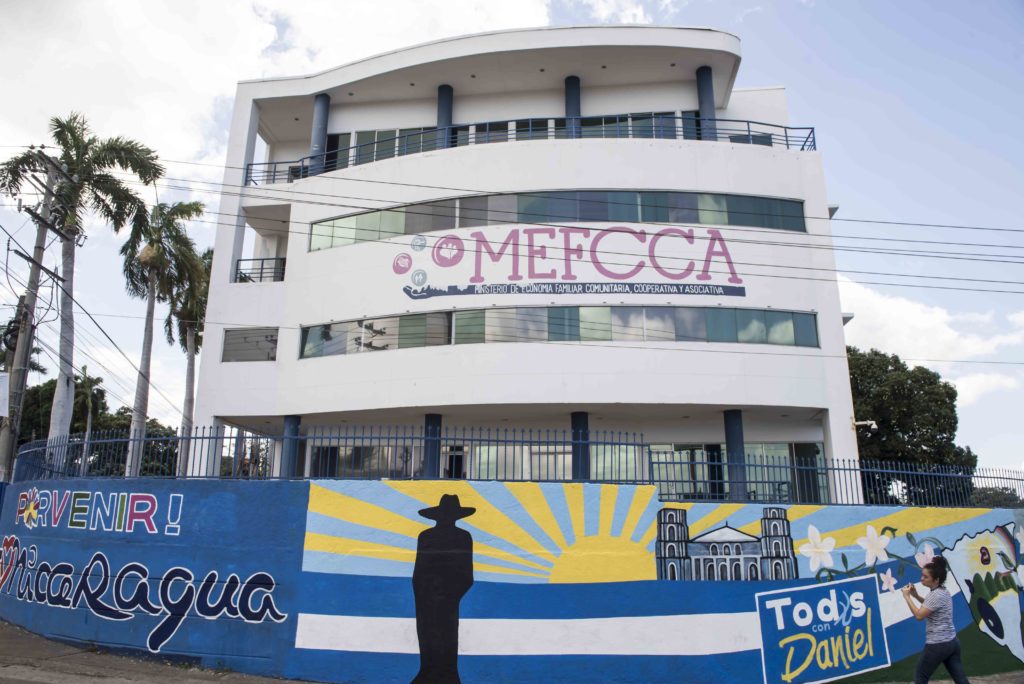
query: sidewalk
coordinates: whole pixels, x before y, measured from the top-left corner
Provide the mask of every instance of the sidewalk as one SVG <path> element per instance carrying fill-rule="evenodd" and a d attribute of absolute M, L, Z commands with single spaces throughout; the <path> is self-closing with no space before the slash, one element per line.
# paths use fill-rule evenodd
<path fill-rule="evenodd" d="M 216 682 L 232 684 L 281 684 L 295 680 L 283 680 L 206 670 L 183 665 L 165 664 L 152 660 L 113 655 L 45 639 L 0 620 L 0 684 L 49 684 L 59 682 L 63 684 L 129 684 L 142 682 L 160 684 L 195 684 L 203 682 Z M 1024 672 L 970 679 L 973 684 L 1024 684 Z M 932 682 L 949 681 L 934 678 Z"/>

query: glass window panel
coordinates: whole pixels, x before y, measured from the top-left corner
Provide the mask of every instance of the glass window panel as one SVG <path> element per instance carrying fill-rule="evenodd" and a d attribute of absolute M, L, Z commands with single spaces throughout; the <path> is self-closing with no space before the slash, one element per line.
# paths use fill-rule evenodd
<path fill-rule="evenodd" d="M 605 444 L 592 442 L 590 446 L 590 473 L 591 479 L 599 481 L 634 481 L 639 477 L 646 475 L 647 469 L 644 464 L 643 449 L 633 445 L 625 444 Z"/>
<path fill-rule="evenodd" d="M 778 227 L 782 229 L 805 232 L 806 228 L 804 218 L 804 209 L 802 201 L 786 200 L 776 200 L 779 210 L 779 218 Z"/>
<path fill-rule="evenodd" d="M 569 138 L 569 130 L 567 126 L 567 120 L 564 118 L 556 118 L 553 120 L 554 130 L 554 137 L 557 139 Z"/>
<path fill-rule="evenodd" d="M 390 317 L 363 321 L 360 339 L 358 343 L 362 352 L 380 351 L 397 348 L 399 339 L 399 317 Z"/>
<path fill-rule="evenodd" d="M 698 195 L 698 201 L 699 223 L 706 224 L 728 224 L 730 218 L 728 213 L 726 200 L 725 196 L 702 193 Z"/>
<path fill-rule="evenodd" d="M 499 342 L 506 343 L 514 343 L 519 341 L 519 334 L 516 308 L 502 308 L 500 309 L 490 309 L 486 311 L 486 330 L 485 341 L 489 343 Z"/>
<path fill-rule="evenodd" d="M 423 151 L 423 128 L 409 128 L 407 129 L 402 129 L 398 131 L 399 140 L 397 142 L 397 150 L 399 155 L 403 155 L 417 153 Z"/>
<path fill-rule="evenodd" d="M 414 315 L 407 315 L 400 318 L 399 325 L 398 348 L 412 348 L 426 346 L 427 314 L 416 314 Z"/>
<path fill-rule="evenodd" d="M 645 339 L 650 342 L 676 341 L 675 310 L 671 307 L 644 307 L 645 327 Z"/>
<path fill-rule="evenodd" d="M 466 197 L 459 200 L 459 206 L 458 210 L 459 218 L 458 223 L 459 227 L 469 227 L 486 225 L 489 223 L 488 218 L 488 196 L 478 196 L 476 197 Z"/>
<path fill-rule="evenodd" d="M 350 133 L 328 135 L 327 150 L 325 157 L 325 171 L 332 171 L 338 169 L 347 167 L 349 160 L 349 150 L 351 137 Z"/>
<path fill-rule="evenodd" d="M 425 152 L 440 149 L 443 139 L 444 141 L 445 129 L 424 129 L 422 136 L 422 151 Z"/>
<path fill-rule="evenodd" d="M 683 135 L 684 139 L 692 140 L 696 140 L 700 139 L 700 132 L 701 124 L 698 111 L 686 111 L 682 113 L 682 121 Z"/>
<path fill-rule="evenodd" d="M 789 345 L 795 345 L 795 338 L 793 322 L 793 314 L 789 312 L 766 311 L 765 316 L 767 328 L 767 341 L 772 344 Z"/>
<path fill-rule="evenodd" d="M 601 191 L 580 191 L 578 195 L 580 221 L 607 221 L 609 216 L 609 210 L 608 197 L 609 193 Z"/>
<path fill-rule="evenodd" d="M 456 199 L 412 205 L 406 208 L 405 229 L 405 234 L 412 234 L 451 229 L 455 227 L 456 215 Z"/>
<path fill-rule="evenodd" d="M 310 251 L 316 251 L 332 247 L 333 230 L 333 226 L 331 222 L 321 222 L 311 224 L 310 241 Z"/>
<path fill-rule="evenodd" d="M 632 126 L 632 137 L 637 138 L 654 138 L 653 116 L 649 112 L 642 114 L 634 114 L 630 115 Z"/>
<path fill-rule="evenodd" d="M 349 330 L 352 324 L 346 323 L 333 324 L 314 326 L 302 329 L 302 348 L 300 357 L 305 358 L 346 354 L 348 346 Z"/>
<path fill-rule="evenodd" d="M 676 193 L 669 193 L 669 204 L 668 221 L 675 223 L 699 223 L 698 199 L 698 195 L 694 193 L 686 193 L 678 192 Z"/>
<path fill-rule="evenodd" d="M 517 205 L 518 221 L 521 223 L 534 223 L 545 222 L 547 215 L 547 210 L 548 202 L 546 194 L 542 193 L 534 193 L 532 194 L 523 194 L 517 196 Z"/>
<path fill-rule="evenodd" d="M 818 347 L 819 343 L 816 327 L 816 315 L 804 313 L 793 313 L 795 343 L 797 346 Z"/>
<path fill-rule="evenodd" d="M 386 239 L 399 235 L 405 234 L 405 208 L 390 210 L 379 212 L 380 218 L 380 239 Z"/>
<path fill-rule="evenodd" d="M 358 131 L 356 134 L 356 152 L 355 163 L 358 164 L 368 163 L 374 160 L 374 156 L 376 135 L 376 131 Z"/>
<path fill-rule="evenodd" d="M 607 192 L 608 210 L 608 221 L 617 221 L 634 222 L 638 220 L 639 212 L 637 192 Z"/>
<path fill-rule="evenodd" d="M 654 137 L 662 139 L 673 139 L 677 137 L 676 132 L 676 121 L 674 112 L 658 112 L 653 115 L 654 119 Z"/>
<path fill-rule="evenodd" d="M 548 320 L 547 309 L 542 307 L 530 307 L 526 308 L 518 308 L 517 313 L 518 333 L 521 342 L 543 342 L 548 340 Z"/>
<path fill-rule="evenodd" d="M 669 193 L 665 192 L 640 192 L 641 222 L 667 222 L 669 219 Z"/>
<path fill-rule="evenodd" d="M 490 122 L 476 125 L 476 141 L 480 143 L 503 142 L 509 140 L 509 122 L 504 121 L 500 122 Z"/>
<path fill-rule="evenodd" d="M 756 310 L 740 309 L 736 311 L 737 329 L 737 341 L 744 343 L 763 343 L 767 341 L 767 330 L 764 311 Z"/>
<path fill-rule="evenodd" d="M 600 307 L 579 307 L 579 333 L 581 341 L 611 341 L 612 335 L 611 308 L 606 306 Z"/>
<path fill-rule="evenodd" d="M 364 214 L 360 214 L 355 217 L 356 222 L 355 242 L 375 241 L 379 239 L 380 235 L 380 228 L 381 212 L 369 212 Z"/>
<path fill-rule="evenodd" d="M 520 120 L 516 122 L 516 140 L 546 139 L 548 136 L 548 119 L 528 119 L 526 120 Z"/>
<path fill-rule="evenodd" d="M 642 341 L 644 337 L 644 311 L 642 307 L 630 307 L 616 306 L 611 309 L 611 339 L 626 341 Z"/>
<path fill-rule="evenodd" d="M 706 312 L 721 310 L 717 309 L 710 309 L 678 307 L 674 311 L 676 341 L 683 341 L 688 342 L 709 340 L 709 329 L 710 323 L 706 319 Z M 726 341 L 733 341 L 735 337 L 735 324 L 734 315 L 731 315 L 733 319 L 732 326 L 733 330 L 732 338 Z"/>
<path fill-rule="evenodd" d="M 470 128 L 467 124 L 462 126 L 454 126 L 450 128 L 450 137 L 449 141 L 451 147 L 465 146 L 469 144 L 470 132 Z"/>
<path fill-rule="evenodd" d="M 736 310 L 731 308 L 709 308 L 704 310 L 705 314 L 708 342 L 737 342 L 737 331 Z"/>
<path fill-rule="evenodd" d="M 430 346 L 447 345 L 451 343 L 452 316 L 451 312 L 439 312 L 427 314 L 425 345 Z"/>
<path fill-rule="evenodd" d="M 489 224 L 514 223 L 517 219 L 517 199 L 515 195 L 493 195 L 488 198 L 488 215 L 487 219 Z"/>
<path fill-rule="evenodd" d="M 728 221 L 729 225 L 752 226 L 762 226 L 773 227 L 764 214 L 765 204 L 760 198 L 755 197 L 732 195 L 724 196 L 728 212 Z"/>
<path fill-rule="evenodd" d="M 481 310 L 477 311 L 458 311 L 454 312 L 454 344 L 481 343 L 485 342 L 485 311 Z"/>
<path fill-rule="evenodd" d="M 546 223 L 558 223 L 573 222 L 577 221 L 579 216 L 576 192 L 555 192 L 551 193 L 547 193 L 547 215 L 544 221 Z"/>
<path fill-rule="evenodd" d="M 547 310 L 548 316 L 548 341 L 580 341 L 580 330 L 579 309 L 575 307 L 552 307 Z"/>
<path fill-rule="evenodd" d="M 357 225 L 358 216 L 349 216 L 336 219 L 332 222 L 333 226 L 333 233 L 332 246 L 337 247 L 356 243 Z"/>
<path fill-rule="evenodd" d="M 397 137 L 397 130 L 391 129 L 389 130 L 380 130 L 376 132 L 376 152 L 375 159 L 380 160 L 395 157 Z"/>
<path fill-rule="evenodd" d="M 276 355 L 278 332 L 278 328 L 246 328 L 244 329 L 228 329 L 224 330 L 222 362 L 230 362 L 276 361 Z"/>
<path fill-rule="evenodd" d="M 605 121 L 604 117 L 583 117 L 580 121 L 581 131 L 580 136 L 583 138 L 601 138 L 605 136 Z"/>

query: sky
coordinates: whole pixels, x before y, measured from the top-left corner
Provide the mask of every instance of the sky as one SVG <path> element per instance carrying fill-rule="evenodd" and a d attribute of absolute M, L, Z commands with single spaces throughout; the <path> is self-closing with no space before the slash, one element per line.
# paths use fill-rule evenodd
<path fill-rule="evenodd" d="M 509 28 L 561 25 L 632 23 L 711 27 L 738 35 L 743 55 L 736 87 L 786 86 L 792 126 L 814 126 L 825 167 L 830 203 L 841 207 L 833 224 L 843 309 L 856 314 L 845 330 L 849 345 L 883 350 L 937 371 L 958 388 L 959 444 L 972 447 L 982 466 L 1024 468 L 1024 286 L 1024 224 L 1016 210 L 1024 187 L 1024 137 L 1018 131 L 1024 103 L 1024 3 L 1014 0 L 978 2 L 891 1 L 519 0 L 514 3 L 487 0 L 201 1 L 63 0 L 0 0 L 0 59 L 7 67 L 0 76 L 0 160 L 17 152 L 20 145 L 48 143 L 48 118 L 81 111 L 99 136 L 127 135 L 157 150 L 169 171 L 161 187 L 140 190 L 146 202 L 200 200 L 216 212 L 215 183 L 220 182 L 236 82 L 240 80 L 310 73 L 397 48 L 456 35 Z M 140 354 L 145 303 L 126 296 L 118 250 L 125 238 L 95 219 L 87 225 L 88 239 L 79 253 L 74 295 L 136 364 Z M 77 314 L 80 347 L 74 363 L 103 378 L 111 407 L 130 404 L 137 376 L 130 362 L 82 314 Z M 150 415 L 177 427 L 184 388 L 184 355 L 158 338 L 154 347 Z M 0 316 L 9 316 L 27 269 L 4 245 L 6 279 L 0 282 Z M 0 198 L 0 224 L 30 248 L 35 228 L 8 198 Z M 49 288 L 43 288 L 41 336 L 56 348 L 57 324 Z M 212 246 L 216 216 L 190 226 L 199 247 Z M 56 364 L 44 355 L 49 376 L 31 375 L 32 385 L 55 376 Z M 44 263 L 59 264 L 59 245 L 51 246 Z"/>

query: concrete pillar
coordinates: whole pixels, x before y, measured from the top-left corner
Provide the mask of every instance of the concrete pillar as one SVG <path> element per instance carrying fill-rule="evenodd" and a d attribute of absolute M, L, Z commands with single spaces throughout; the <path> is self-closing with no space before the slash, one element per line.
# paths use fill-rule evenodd
<path fill-rule="evenodd" d="M 440 138 L 438 142 L 438 147 L 446 148 L 450 146 L 451 130 L 453 123 L 453 101 L 454 95 L 452 86 L 448 85 L 439 85 L 437 93 L 437 126 Z"/>
<path fill-rule="evenodd" d="M 571 412 L 572 472 L 572 480 L 577 481 L 585 481 L 590 479 L 589 416 L 588 412 Z"/>
<path fill-rule="evenodd" d="M 310 175 L 315 175 L 323 172 L 326 151 L 328 122 L 330 105 L 330 96 L 325 93 L 315 95 L 314 101 L 310 147 Z"/>
<path fill-rule="evenodd" d="M 745 453 L 742 414 L 742 410 L 724 410 L 724 419 L 728 468 L 729 498 L 733 500 L 746 500 L 749 487 L 747 481 L 745 463 Z"/>
<path fill-rule="evenodd" d="M 573 138 L 578 138 L 581 134 L 581 125 L 580 121 L 581 113 L 581 85 L 580 78 L 576 76 L 569 76 L 565 78 L 565 106 L 566 128 L 568 137 Z"/>
<path fill-rule="evenodd" d="M 715 120 L 716 116 L 714 91 L 711 67 L 703 66 L 696 70 L 699 112 L 701 123 L 701 140 L 717 140 Z"/>
<path fill-rule="evenodd" d="M 299 432 L 301 421 L 301 416 L 293 415 L 284 416 L 284 426 L 283 430 L 284 442 L 282 449 L 281 466 L 281 477 L 286 478 L 296 477 L 296 467 L 298 462 Z"/>
<path fill-rule="evenodd" d="M 441 446 L 442 416 L 438 414 L 425 414 L 424 419 L 423 469 L 422 478 L 427 479 L 436 479 L 441 477 Z"/>

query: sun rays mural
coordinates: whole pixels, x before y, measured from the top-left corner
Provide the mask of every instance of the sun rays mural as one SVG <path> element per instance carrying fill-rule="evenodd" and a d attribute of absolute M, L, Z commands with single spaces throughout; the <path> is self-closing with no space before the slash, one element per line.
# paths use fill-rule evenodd
<path fill-rule="evenodd" d="M 417 513 L 426 506 L 435 505 L 443 494 L 457 494 L 462 505 L 475 508 L 475 513 L 458 524 L 471 533 L 474 541 L 474 573 L 477 581 L 536 583 L 579 583 L 632 581 L 657 579 L 653 553 L 658 511 L 664 506 L 657 500 L 655 488 L 612 485 L 473 482 L 458 481 L 363 483 L 321 481 L 311 483 L 302 569 L 309 571 L 382 576 L 411 576 L 415 559 L 417 536 L 431 524 Z"/>

